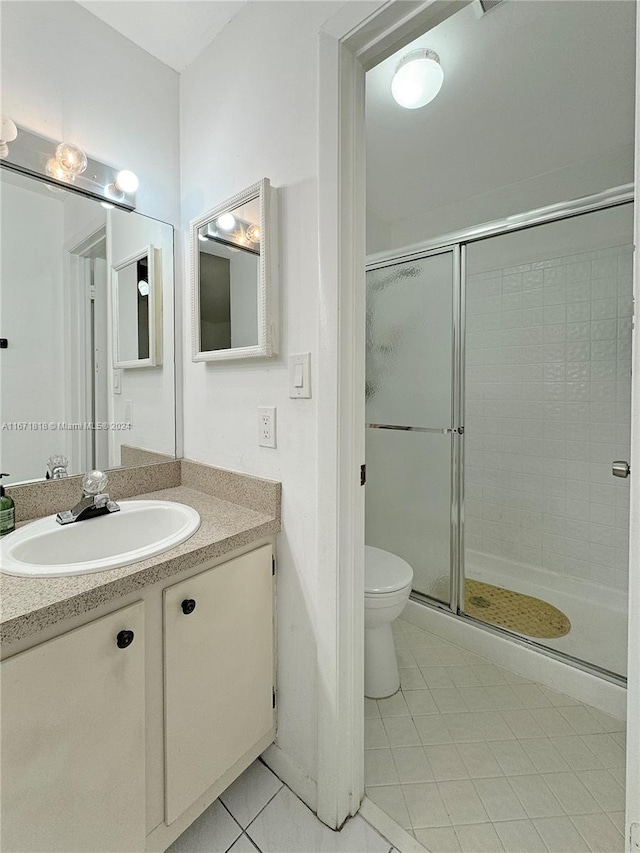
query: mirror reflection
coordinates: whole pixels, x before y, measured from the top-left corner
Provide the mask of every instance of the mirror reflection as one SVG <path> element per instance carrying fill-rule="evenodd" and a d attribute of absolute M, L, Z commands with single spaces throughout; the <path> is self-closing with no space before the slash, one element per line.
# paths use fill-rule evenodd
<path fill-rule="evenodd" d="M 114 267 L 113 283 L 114 351 L 114 368 L 126 368 L 156 366 L 160 361 L 156 335 L 157 317 L 161 303 L 161 292 L 157 292 L 157 268 L 159 264 L 158 253 L 153 246 L 149 246 L 134 256 L 121 262 Z"/>
<path fill-rule="evenodd" d="M 96 468 L 102 469 L 164 461 L 175 457 L 173 269 L 173 227 L 143 215 L 102 207 L 100 203 L 6 170 L 0 170 L 0 235 L 2 251 L 0 274 L 0 336 L 7 342 L 0 351 L 0 467 L 11 475 L 4 483 L 63 477 Z M 117 357 L 117 339 L 122 357 Z"/>
<path fill-rule="evenodd" d="M 199 261 L 200 349 L 205 352 L 258 345 L 259 340 L 258 313 L 261 244 L 260 221 L 260 198 L 256 197 L 219 215 L 198 229 Z"/>

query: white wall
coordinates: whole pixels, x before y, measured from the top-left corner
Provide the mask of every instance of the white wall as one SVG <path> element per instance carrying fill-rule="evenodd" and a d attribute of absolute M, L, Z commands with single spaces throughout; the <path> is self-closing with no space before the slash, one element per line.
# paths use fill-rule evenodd
<path fill-rule="evenodd" d="M 317 446 L 316 400 L 289 400 L 286 359 L 289 353 L 311 351 L 313 365 L 317 354 L 318 297 L 317 208 L 317 36 L 320 25 L 336 10 L 336 3 L 249 3 L 181 77 L 181 158 L 183 237 L 188 240 L 188 221 L 265 176 L 278 188 L 281 321 L 280 357 L 260 362 L 192 364 L 189 335 L 185 341 L 185 455 L 192 459 L 280 480 L 283 484 L 283 530 L 278 543 L 278 683 L 280 688 L 278 746 L 302 777 L 316 777 L 316 580 L 319 569 L 316 563 L 316 474 Z M 278 449 L 258 448 L 257 406 L 276 405 Z"/>
<path fill-rule="evenodd" d="M 3 180 L 0 213 L 2 252 L 1 277 L 3 286 L 0 306 L 1 334 L 9 340 L 9 347 L 2 351 L 2 374 L 0 408 L 2 422 L 60 422 L 65 420 L 65 398 L 61 378 L 64 372 L 63 327 L 63 253 L 64 205 L 58 196 L 44 192 L 39 186 L 33 193 Z M 44 477 L 48 456 L 66 451 L 65 432 L 33 429 L 17 431 L 3 428 L 0 432 L 1 467 L 11 475 L 5 483 Z"/>
<path fill-rule="evenodd" d="M 427 206 L 421 215 L 386 223 L 386 228 L 381 230 L 377 216 L 377 227 L 367 226 L 367 252 L 372 253 L 434 239 L 447 234 L 549 205 L 604 191 L 630 182 L 633 172 L 633 152 L 631 144 L 588 160 L 569 165 L 560 169 L 486 192 L 436 207 Z M 456 191 L 452 186 L 452 198 Z"/>
<path fill-rule="evenodd" d="M 139 178 L 138 211 L 177 224 L 179 212 L 179 131 L 177 122 L 179 77 L 177 73 L 141 49 L 74 2 L 35 2 L 10 2 L 2 5 L 1 61 L 3 113 L 30 130 L 52 138 L 75 142 L 90 156 L 135 172 Z"/>

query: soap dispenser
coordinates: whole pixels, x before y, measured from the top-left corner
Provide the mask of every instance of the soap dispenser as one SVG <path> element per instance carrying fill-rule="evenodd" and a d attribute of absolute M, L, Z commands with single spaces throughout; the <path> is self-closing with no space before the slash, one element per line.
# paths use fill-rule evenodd
<path fill-rule="evenodd" d="M 5 494 L 4 488 L 0 483 L 0 537 L 15 530 L 15 507 L 13 499 Z M 10 475 L 4 473 L 0 473 L 0 478 L 5 477 Z"/>

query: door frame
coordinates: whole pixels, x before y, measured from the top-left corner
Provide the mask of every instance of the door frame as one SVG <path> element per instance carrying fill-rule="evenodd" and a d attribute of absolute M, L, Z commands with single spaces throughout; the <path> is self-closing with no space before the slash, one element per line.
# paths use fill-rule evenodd
<path fill-rule="evenodd" d="M 95 219 L 86 229 L 75 234 L 64 246 L 64 322 L 65 356 L 65 375 L 70 381 L 65 382 L 65 408 L 68 422 L 79 424 L 87 421 L 88 417 L 91 384 L 89 351 L 90 343 L 90 322 L 86 292 L 91 283 L 92 256 L 102 243 L 106 244 L 106 224 Z M 91 457 L 92 437 L 90 430 L 71 429 L 65 432 L 65 445 L 71 471 L 86 471 Z"/>
<path fill-rule="evenodd" d="M 322 425 L 318 445 L 318 583 L 318 712 L 317 735 L 318 755 L 317 814 L 328 826 L 339 827 L 350 814 L 356 813 L 363 795 L 364 497 L 360 484 L 360 467 L 364 462 L 364 419 L 365 195 L 364 88 L 365 72 L 412 40 L 451 16 L 470 0 L 426 0 L 422 2 L 391 1 L 347 4 L 325 23 L 319 34 L 318 198 L 320 295 L 318 339 L 318 423 Z M 630 827 L 640 821 L 640 742 L 640 565 L 640 477 L 631 476 L 629 635 L 626 850 L 631 852 Z M 632 391 L 631 463 L 634 471 L 640 442 L 640 380 L 635 379 Z M 640 188 L 640 110 L 636 109 L 635 196 Z M 636 66 L 636 99 L 640 99 L 640 0 L 636 0 L 637 9 Z M 638 298 L 640 262 L 637 251 L 634 261 L 634 292 Z M 640 351 L 633 343 L 634 377 L 640 377 Z M 635 206 L 636 234 L 640 229 L 640 214 Z"/>
<path fill-rule="evenodd" d="M 318 148 L 319 304 L 317 401 L 319 425 L 318 460 L 317 617 L 317 814 L 326 825 L 337 828 L 359 809 L 364 792 L 364 718 L 364 491 L 361 487 L 361 467 L 364 463 L 365 231 L 365 72 L 420 34 L 434 27 L 472 0 L 391 0 L 345 4 L 319 31 Z"/>

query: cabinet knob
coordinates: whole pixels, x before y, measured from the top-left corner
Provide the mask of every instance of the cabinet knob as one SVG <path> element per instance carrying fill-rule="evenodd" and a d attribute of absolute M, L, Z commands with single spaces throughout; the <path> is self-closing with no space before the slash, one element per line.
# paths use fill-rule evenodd
<path fill-rule="evenodd" d="M 117 635 L 116 639 L 118 648 L 124 649 L 131 645 L 134 639 L 134 632 L 130 630 L 121 630 Z"/>
<path fill-rule="evenodd" d="M 182 611 L 185 615 L 189 615 L 195 610 L 196 606 L 196 601 L 192 599 L 184 599 L 181 604 Z"/>

